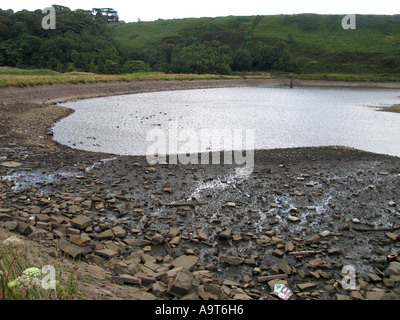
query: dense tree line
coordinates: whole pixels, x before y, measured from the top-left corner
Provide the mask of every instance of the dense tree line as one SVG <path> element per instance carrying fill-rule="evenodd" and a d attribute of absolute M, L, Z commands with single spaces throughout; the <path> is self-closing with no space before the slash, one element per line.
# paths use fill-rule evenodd
<path fill-rule="evenodd" d="M 153 70 L 168 73 L 229 74 L 235 71 L 268 71 L 272 70 L 285 71 L 293 71 L 295 67 L 295 63 L 285 44 L 281 42 L 274 46 L 270 46 L 260 42 L 255 45 L 250 49 L 240 48 L 234 51 L 229 45 L 223 45 L 217 41 L 208 41 L 200 42 L 192 37 L 186 40 L 181 39 L 175 43 L 164 42 L 157 44 L 150 44 L 138 49 L 130 50 L 128 54 L 129 59 L 145 61 Z"/>
<path fill-rule="evenodd" d="M 168 73 L 229 74 L 233 71 L 267 71 L 271 70 L 292 71 L 295 65 L 290 53 L 283 41 L 274 46 L 259 42 L 249 48 L 240 48 L 234 49 L 215 40 L 209 41 L 192 37 L 185 39 L 178 37 L 165 38 L 160 43 L 150 43 L 141 48 L 135 49 L 124 49 L 114 40 L 112 28 L 108 28 L 106 24 L 119 22 L 117 11 L 110 8 L 95 8 L 91 11 L 83 10 L 77 10 L 73 11 L 66 7 L 56 6 L 56 30 L 46 30 L 42 28 L 42 20 L 45 15 L 39 10 L 32 12 L 25 10 L 15 13 L 11 10 L 0 10 L 0 66 L 6 66 L 22 68 L 42 68 L 54 70 L 61 72 L 78 71 L 113 74 L 146 71 L 158 71 Z"/>
<path fill-rule="evenodd" d="M 45 15 L 39 10 L 31 12 L 25 10 L 14 13 L 10 10 L 0 10 L 0 65 L 23 68 L 45 68 L 62 72 L 76 70 L 99 72 L 106 72 L 107 59 L 120 64 L 121 55 L 110 31 L 107 27 L 107 17 L 100 14 L 93 15 L 91 11 L 80 10 L 72 11 L 67 8 L 59 6 L 56 9 L 56 30 L 46 30 L 42 28 L 42 20 Z"/>

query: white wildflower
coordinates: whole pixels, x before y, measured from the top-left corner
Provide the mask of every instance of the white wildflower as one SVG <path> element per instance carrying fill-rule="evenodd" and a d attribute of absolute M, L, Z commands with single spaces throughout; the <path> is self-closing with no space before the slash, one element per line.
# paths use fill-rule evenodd
<path fill-rule="evenodd" d="M 16 287 L 16 281 L 14 280 L 8 283 L 8 288 L 10 288 L 11 289 Z"/>
<path fill-rule="evenodd" d="M 3 241 L 3 245 L 15 245 L 13 246 L 23 245 L 24 243 L 24 241 L 19 238 L 15 236 L 12 236 L 8 238 Z"/>
<path fill-rule="evenodd" d="M 23 271 L 23 275 L 27 275 L 27 276 L 36 278 L 41 276 L 41 270 L 35 267 L 30 267 L 32 268 L 27 268 L 27 269 Z"/>
<path fill-rule="evenodd" d="M 28 276 L 29 275 L 23 275 L 15 279 L 15 285 L 16 287 L 25 288 L 30 288 L 28 289 L 36 288 L 40 288 L 41 284 L 40 280 L 36 278 Z"/>

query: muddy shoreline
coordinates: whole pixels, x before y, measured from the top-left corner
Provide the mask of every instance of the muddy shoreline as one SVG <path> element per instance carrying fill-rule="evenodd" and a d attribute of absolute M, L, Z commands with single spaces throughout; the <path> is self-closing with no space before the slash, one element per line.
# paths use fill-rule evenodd
<path fill-rule="evenodd" d="M 399 230 L 400 158 L 370 153 L 342 147 L 299 148 L 255 151 L 255 170 L 250 177 L 235 176 L 235 165 L 179 165 L 163 164 L 150 166 L 144 157 L 117 156 L 70 149 L 53 141 L 48 130 L 54 122 L 68 115 L 72 111 L 53 104 L 69 100 L 148 91 L 235 86 L 288 85 L 288 80 L 260 80 L 148 81 L 49 86 L 0 89 L 0 211 L 0 237 L 14 232 L 54 253 L 62 240 L 74 245 L 76 259 L 81 259 L 82 269 L 98 275 L 90 289 L 92 299 L 102 298 L 139 299 L 273 299 L 273 281 L 285 282 L 294 293 L 292 299 L 399 299 L 399 275 L 385 273 L 389 266 L 386 256 L 399 250 Z M 166 278 L 154 275 L 163 267 L 165 272 L 177 269 L 173 262 L 180 257 L 196 260 L 187 275 L 192 281 L 189 289 L 178 286 L 176 274 Z M 357 273 L 357 288 L 346 291 L 340 284 L 343 277 L 341 270 L 344 265 L 353 265 Z M 399 88 L 399 83 L 350 83 L 302 81 L 294 85 L 350 85 Z M 70 222 L 78 216 L 88 216 L 93 223 L 86 227 Z M 37 217 L 31 231 L 24 236 L 21 228 L 31 216 Z M 137 269 L 129 281 L 122 277 L 139 256 Z M 19 164 L 15 167 L 6 166 L 11 162 Z M 292 254 L 306 251 L 310 254 Z"/>

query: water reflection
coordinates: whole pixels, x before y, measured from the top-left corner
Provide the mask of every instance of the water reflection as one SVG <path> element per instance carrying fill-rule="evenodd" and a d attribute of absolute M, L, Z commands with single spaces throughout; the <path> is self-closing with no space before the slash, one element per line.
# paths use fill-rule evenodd
<path fill-rule="evenodd" d="M 203 129 L 234 130 L 254 129 L 255 137 L 255 148 L 260 149 L 314 146 L 341 145 L 374 152 L 400 156 L 400 114 L 376 111 L 376 109 L 398 104 L 400 91 L 396 89 L 338 88 L 300 87 L 292 89 L 281 87 L 243 87 L 235 88 L 200 89 L 146 93 L 83 100 L 61 104 L 76 110 L 73 114 L 57 123 L 53 129 L 55 141 L 79 149 L 125 155 L 145 155 L 149 145 L 145 138 L 149 131 L 156 128 L 168 133 L 169 122 L 173 121 L 177 123 L 179 133 L 186 129 L 193 129 L 198 132 Z"/>

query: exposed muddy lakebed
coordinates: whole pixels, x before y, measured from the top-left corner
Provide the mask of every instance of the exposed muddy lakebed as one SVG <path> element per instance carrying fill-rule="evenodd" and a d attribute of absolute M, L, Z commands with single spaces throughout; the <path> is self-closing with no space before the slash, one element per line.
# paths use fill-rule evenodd
<path fill-rule="evenodd" d="M 194 168 L 163 166 L 157 169 L 157 173 L 144 176 L 147 181 L 151 176 L 153 188 L 160 190 L 164 204 L 189 203 L 195 200 L 206 204 L 184 209 L 177 207 L 155 207 L 143 216 L 133 218 L 129 215 L 119 218 L 138 230 L 162 230 L 166 233 L 169 227 L 176 225 L 185 230 L 183 238 L 190 239 L 199 232 L 207 235 L 208 246 L 189 241 L 187 247 L 197 249 L 201 264 L 218 263 L 220 255 L 258 256 L 263 265 L 274 262 L 273 247 L 263 247 L 262 235 L 269 229 L 279 234 L 290 234 L 294 237 L 304 238 L 311 234 L 328 234 L 329 239 L 342 235 L 341 229 L 351 223 L 367 223 L 367 227 L 389 228 L 400 219 L 396 208 L 387 206 L 388 201 L 397 197 L 394 186 L 399 184 L 398 168 L 387 167 L 378 161 L 354 161 L 349 168 L 342 167 L 335 159 L 314 163 L 312 157 L 305 162 L 285 162 L 292 152 L 288 150 L 282 153 L 282 163 L 259 157 L 254 173 L 249 179 L 235 175 L 234 166 L 202 166 Z M 145 155 L 148 147 L 147 132 L 156 128 L 167 131 L 170 121 L 177 122 L 180 131 L 189 128 L 200 130 L 204 128 L 255 129 L 255 149 L 268 149 L 336 145 L 341 145 L 378 153 L 400 156 L 400 114 L 379 112 L 378 110 L 398 103 L 400 91 L 395 89 L 333 88 L 318 88 L 249 87 L 187 90 L 136 94 L 84 100 L 61 104 L 76 111 L 54 126 L 54 137 L 56 141 L 78 149 L 122 155 Z M 379 257 L 382 253 L 368 237 L 358 236 L 357 241 L 351 236 L 341 237 L 339 248 L 348 254 L 340 257 L 341 263 L 354 265 L 365 272 L 372 270 L 361 257 Z M 103 171 L 120 168 L 111 175 L 121 177 L 119 188 L 133 180 L 127 158 L 123 157 L 96 169 Z M 229 228 L 236 236 L 235 247 L 220 248 L 217 233 Z M 251 273 L 251 266 L 228 271 L 237 281 L 245 273 Z M 173 187 L 173 194 L 162 192 L 165 180 Z M 387 193 L 387 201 L 377 200 L 384 187 Z M 298 157 L 294 151 L 294 160 Z M 117 164 L 121 160 L 125 165 Z"/>
<path fill-rule="evenodd" d="M 87 136 L 70 144 L 71 148 L 56 144 L 46 134 L 43 116 L 56 109 L 65 117 L 65 109 L 17 104 L 13 106 L 3 105 L 5 123 L 2 154 L 1 181 L 3 218 L 25 221 L 36 228 L 42 227 L 45 222 L 30 219 L 34 216 L 50 219 L 48 229 L 35 230 L 45 233 L 40 245 L 59 245 L 60 240 L 83 241 L 84 258 L 106 268 L 123 261 L 130 264 L 131 255 L 145 252 L 156 258 L 156 264 L 140 263 L 141 270 L 136 276 L 149 282 L 150 268 L 168 268 L 169 257 L 199 257 L 192 273 L 204 278 L 198 292 L 204 300 L 205 291 L 217 293 L 226 292 L 229 281 L 234 281 L 234 286 L 224 298 L 234 298 L 239 292 L 244 298 L 269 299 L 273 279 L 287 282 L 297 299 L 335 299 L 369 297 L 373 294 L 394 294 L 399 287 L 399 280 L 377 281 L 377 276 L 383 277 L 387 255 L 398 251 L 400 168 L 400 158 L 340 147 L 269 149 L 255 151 L 255 169 L 249 177 L 237 176 L 234 165 L 159 164 L 151 167 L 144 156 L 114 155 L 81 151 L 84 139 L 101 145 L 95 136 Z M 356 107 L 377 117 L 384 113 L 375 110 L 397 103 L 397 90 L 356 89 L 365 98 L 372 92 L 387 92 L 390 97 L 356 101 Z M 107 279 L 104 284 L 122 291 L 116 297 L 135 297 L 130 290 L 142 290 L 146 297 L 159 294 L 160 280 L 136 286 L 118 285 Z M 137 82 L 117 86 L 130 86 L 130 92 L 136 92 L 146 86 L 159 91 L 168 84 L 175 90 L 193 88 L 193 82 L 160 83 Z M 63 228 L 52 222 L 63 221 L 67 224 L 81 214 L 93 220 L 93 225 L 87 229 L 74 230 L 59 239 Z M 44 97 L 57 93 L 57 101 L 66 101 L 60 95 L 73 91 L 72 99 L 83 98 L 75 92 L 92 89 L 92 85 L 48 87 Z M 343 265 L 355 266 L 358 290 L 350 292 L 341 287 Z M 278 88 L 283 100 L 297 91 L 315 90 L 328 91 L 337 89 L 303 88 Z M 141 121 L 150 123 L 149 128 L 163 128 L 161 118 L 154 120 L 144 107 Z M 124 126 L 104 117 L 97 125 L 118 129 Z M 305 125 L 299 126 L 294 129 L 309 132 L 311 137 L 331 134 L 328 129 L 317 134 Z M 95 84 L 105 94 L 116 94 L 115 86 Z M 103 247 L 116 253 L 112 260 L 99 255 Z M 121 228 L 112 240 L 102 239 L 103 233 L 114 232 L 114 227 Z M 35 133 L 40 136 L 33 147 L 22 148 L 26 140 L 35 138 Z M 116 106 L 104 104 L 112 98 L 99 99 L 112 113 L 118 113 Z M 166 114 L 165 121 L 192 126 Z M 311 116 L 310 112 L 298 115 L 293 111 L 300 123 Z M 168 251 L 159 241 L 161 233 L 172 248 Z M 32 96 L 38 88 L 25 88 L 21 94 Z M 204 122 L 209 127 L 220 118 L 209 117 Z M 30 127 L 19 119 L 15 115 L 28 116 Z M 20 162 L 18 167 L 7 167 L 7 161 Z M 172 91 L 170 96 L 180 97 L 182 91 Z M 303 251 L 312 252 L 307 255 L 293 255 Z M 88 106 L 86 117 L 94 115 Z M 212 90 L 196 90 L 208 95 Z M 272 88 L 255 87 L 254 91 Z M 116 135 L 109 138 L 124 141 Z M 388 139 L 396 141 L 396 137 L 387 135 Z M 393 120 L 397 114 L 387 113 Z M 114 99 L 129 99 L 128 95 Z M 164 298 L 171 299 L 171 295 L 165 293 Z M 320 111 L 319 120 L 326 113 Z M 229 102 L 224 111 L 233 105 Z M 35 117 L 41 110 L 42 117 Z M 16 141 L 11 145 L 9 137 Z M 370 129 L 365 136 L 372 135 Z M 44 129 L 33 132 L 38 127 Z"/>

